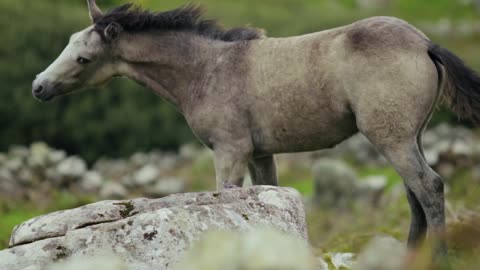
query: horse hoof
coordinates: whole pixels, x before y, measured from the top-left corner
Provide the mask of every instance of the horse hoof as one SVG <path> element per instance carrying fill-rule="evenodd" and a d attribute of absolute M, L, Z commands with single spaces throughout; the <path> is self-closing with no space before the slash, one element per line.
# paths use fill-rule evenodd
<path fill-rule="evenodd" d="M 226 183 L 224 183 L 224 189 L 229 189 L 240 188 L 240 187 L 234 184 Z"/>

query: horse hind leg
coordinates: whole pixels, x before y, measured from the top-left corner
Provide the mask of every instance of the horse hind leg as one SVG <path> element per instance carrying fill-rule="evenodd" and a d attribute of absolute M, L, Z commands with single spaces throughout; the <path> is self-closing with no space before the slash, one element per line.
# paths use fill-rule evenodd
<path fill-rule="evenodd" d="M 411 212 L 411 218 L 408 239 L 408 244 L 409 248 L 414 249 L 418 247 L 420 243 L 424 241 L 427 231 L 427 221 L 425 213 L 422 207 L 420 202 L 417 198 L 414 192 L 405 184 L 406 195 L 410 206 Z"/>
<path fill-rule="evenodd" d="M 403 179 L 407 190 L 407 196 L 412 213 L 409 237 L 409 247 L 416 247 L 425 236 L 427 231 L 443 234 L 445 226 L 443 181 L 428 165 L 422 153 L 421 142 L 421 135 L 427 123 L 440 94 L 438 70 L 427 54 L 417 52 L 410 55 L 399 55 L 394 60 L 401 65 L 390 65 L 386 63 L 382 68 L 386 71 L 380 74 L 395 74 L 395 77 L 373 75 L 368 77 L 362 70 L 365 80 L 357 81 L 359 92 L 351 99 L 357 122 L 357 127 L 387 159 Z M 437 255 L 445 254 L 446 248 L 445 243 L 440 243 Z M 410 56 L 416 61 L 408 61 Z"/>
<path fill-rule="evenodd" d="M 437 249 L 436 254 L 440 256 L 445 256 L 447 251 L 445 242 L 442 240 L 445 232 L 444 188 L 444 183 L 440 176 L 432 169 L 428 165 L 423 157 L 415 139 L 412 139 L 382 149 L 382 152 L 403 179 L 407 190 L 407 197 L 411 208 L 412 214 L 408 243 L 411 248 L 416 248 L 425 236 L 428 229 L 437 242 Z"/>
<path fill-rule="evenodd" d="M 406 195 L 410 206 L 411 212 L 411 220 L 409 232 L 408 242 L 409 248 L 414 248 L 418 247 L 420 243 L 424 240 L 427 232 L 427 220 L 426 215 L 422 207 L 421 203 L 413 191 L 405 184 Z M 416 137 L 416 141 L 419 153 L 425 164 L 427 164 L 423 148 L 422 136 L 428 125 L 430 121 L 435 110 L 435 107 L 439 100 L 442 91 L 440 90 L 443 88 L 441 80 L 438 85 L 440 91 L 437 91 L 437 94 L 428 114 L 419 131 Z M 439 76 L 440 79 L 440 73 Z"/>
<path fill-rule="evenodd" d="M 424 241 L 427 231 L 427 222 L 426 215 L 422 207 L 421 203 L 418 199 L 414 192 L 405 183 L 405 189 L 411 212 L 411 219 L 408 240 L 408 246 L 413 249 L 418 247 L 420 243 Z M 418 133 L 416 139 L 417 146 L 420 154 L 422 158 L 426 164 L 426 160 L 423 149 L 422 136 L 431 118 L 434 111 L 435 105 L 438 100 L 438 93 L 436 99 L 430 111 Z"/>
<path fill-rule="evenodd" d="M 446 255 L 446 245 L 441 238 L 445 232 L 444 185 L 442 179 L 429 166 L 423 156 L 420 142 L 421 131 L 425 125 L 420 121 L 426 121 L 429 108 L 421 109 L 425 106 L 418 106 L 406 107 L 403 111 L 397 110 L 401 114 L 393 114 L 390 108 L 383 107 L 384 113 L 370 114 L 366 117 L 357 118 L 359 130 L 369 139 L 379 152 L 383 154 L 403 179 L 406 187 L 408 199 L 412 213 L 409 236 L 409 247 L 414 248 L 425 238 L 427 231 L 431 232 L 435 238 L 439 241 L 437 254 L 441 256 Z"/>
<path fill-rule="evenodd" d="M 427 231 L 427 221 L 425 213 L 420 202 L 413 191 L 405 184 L 405 189 L 411 212 L 411 219 L 408 240 L 408 246 L 413 249 L 418 247 L 420 243 L 424 241 Z M 423 124 L 417 136 L 417 146 L 420 153 L 424 161 L 426 162 L 426 160 L 423 149 L 422 136 L 432 116 L 435 106 L 432 106 L 431 110 L 429 114 Z M 436 100 L 434 104 L 437 102 Z"/>

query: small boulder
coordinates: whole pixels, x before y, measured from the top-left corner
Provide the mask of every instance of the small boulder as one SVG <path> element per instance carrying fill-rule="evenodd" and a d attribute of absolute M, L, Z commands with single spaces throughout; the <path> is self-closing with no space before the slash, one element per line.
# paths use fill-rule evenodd
<path fill-rule="evenodd" d="M 319 204 L 323 206 L 335 206 L 344 207 L 356 196 L 357 176 L 354 170 L 347 164 L 341 160 L 324 158 L 317 161 L 313 166 L 314 184 L 314 200 Z"/>
<path fill-rule="evenodd" d="M 201 153 L 203 149 L 195 144 L 191 143 L 189 144 L 185 144 L 180 147 L 179 151 L 179 155 L 181 159 L 192 161 L 193 160 Z"/>
<path fill-rule="evenodd" d="M 146 188 L 145 193 L 151 196 L 158 197 L 162 197 L 173 194 L 181 193 L 186 191 L 186 181 L 182 179 L 178 178 L 164 178 L 166 179 L 161 179 L 155 182 L 155 183 L 152 187 Z"/>
<path fill-rule="evenodd" d="M 128 192 L 125 187 L 124 188 L 121 184 L 111 181 L 107 181 L 103 186 L 100 191 L 100 197 L 103 199 L 124 199 L 128 196 Z"/>
<path fill-rule="evenodd" d="M 156 166 L 149 164 L 143 167 L 133 175 L 133 182 L 138 186 L 145 186 L 149 185 L 153 183 L 157 180 L 160 175 L 160 171 Z"/>
<path fill-rule="evenodd" d="M 124 160 L 118 159 L 114 160 L 106 159 L 100 159 L 93 165 L 93 170 L 101 174 L 104 178 L 109 179 L 117 180 L 121 178 L 130 174 L 135 168 L 130 167 L 130 162 Z"/>
<path fill-rule="evenodd" d="M 130 157 L 129 161 L 133 166 L 137 167 L 141 167 L 148 163 L 149 162 L 149 158 L 148 154 L 140 152 L 136 153 L 135 153 Z"/>
<path fill-rule="evenodd" d="M 31 145 L 30 150 L 30 154 L 28 158 L 28 162 L 29 166 L 36 167 L 44 167 L 48 165 L 49 161 L 49 156 L 50 150 L 48 146 L 44 143 L 40 142 L 36 142 Z"/>
<path fill-rule="evenodd" d="M 82 177 L 80 181 L 79 186 L 83 191 L 88 192 L 98 192 L 102 186 L 104 182 L 102 177 L 98 172 L 92 171 L 87 171 Z"/>
<path fill-rule="evenodd" d="M 87 172 L 87 167 L 86 162 L 82 159 L 78 157 L 74 156 L 71 156 L 59 163 L 57 167 L 57 171 L 60 175 L 60 176 L 77 179 L 83 176 L 83 174 Z"/>
<path fill-rule="evenodd" d="M 51 150 L 48 154 L 48 160 L 50 164 L 57 164 L 59 163 L 67 157 L 67 155 L 65 151 L 61 150 Z"/>
<path fill-rule="evenodd" d="M 373 175 L 361 180 L 357 183 L 359 191 L 358 195 L 361 199 L 365 201 L 370 205 L 375 207 L 379 205 L 387 187 L 388 180 L 386 176 L 382 175 Z"/>

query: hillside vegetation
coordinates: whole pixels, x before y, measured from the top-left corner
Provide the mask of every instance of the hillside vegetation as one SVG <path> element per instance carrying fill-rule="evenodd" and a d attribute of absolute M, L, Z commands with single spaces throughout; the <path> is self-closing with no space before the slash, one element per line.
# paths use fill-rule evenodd
<path fill-rule="evenodd" d="M 99 90 L 84 92 L 65 97 L 48 104 L 40 104 L 31 97 L 31 83 L 35 75 L 43 70 L 53 61 L 67 43 L 70 34 L 89 25 L 85 0 L 64 1 L 52 0 L 33 1 L 29 0 L 0 0 L 0 34 L 3 45 L 0 49 L 0 81 L 2 85 L 0 98 L 0 150 L 5 151 L 12 144 L 24 145 L 41 139 L 58 148 L 65 149 L 72 154 L 79 154 L 91 162 L 101 156 L 120 157 L 139 151 L 145 151 L 155 148 L 174 150 L 183 143 L 195 140 L 182 117 L 170 105 L 147 90 L 125 79 L 118 79 Z M 472 66 L 480 71 L 480 56 L 477 52 L 476 44 L 480 38 L 478 28 L 480 13 L 473 1 L 435 0 L 416 1 L 412 0 L 362 0 L 241 0 L 197 0 L 208 9 L 207 17 L 216 18 L 228 27 L 248 24 L 266 29 L 270 36 L 289 36 L 317 31 L 349 23 L 361 18 L 377 15 L 391 15 L 405 19 L 426 32 L 435 41 L 459 54 Z M 135 3 L 152 10 L 167 10 L 191 1 L 176 1 L 142 0 Z M 118 0 L 97 0 L 104 10 L 126 2 Z M 435 122 L 457 120 L 447 113 L 436 114 Z M 364 2 L 377 2 L 385 4 L 366 8 Z"/>

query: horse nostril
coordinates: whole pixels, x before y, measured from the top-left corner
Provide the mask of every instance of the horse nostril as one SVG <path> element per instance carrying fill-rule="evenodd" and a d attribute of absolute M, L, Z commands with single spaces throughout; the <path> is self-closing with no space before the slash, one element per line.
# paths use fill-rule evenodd
<path fill-rule="evenodd" d="M 38 94 L 42 93 L 43 89 L 44 89 L 42 85 L 39 85 L 39 86 L 35 88 L 33 92 L 36 94 Z"/>

